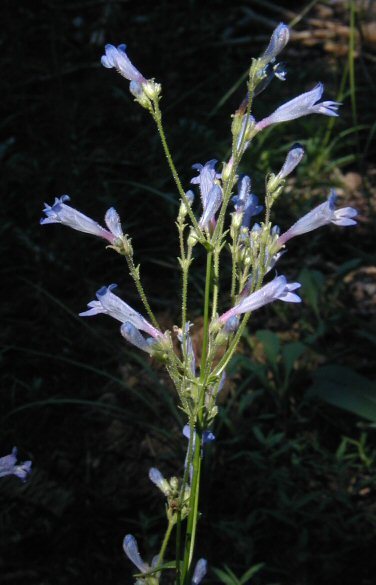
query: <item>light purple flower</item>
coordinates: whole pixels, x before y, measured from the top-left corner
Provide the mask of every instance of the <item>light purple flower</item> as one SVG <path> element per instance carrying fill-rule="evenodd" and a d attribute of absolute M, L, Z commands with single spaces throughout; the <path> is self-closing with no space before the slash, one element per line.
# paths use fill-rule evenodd
<path fill-rule="evenodd" d="M 191 184 L 199 184 L 200 195 L 203 209 L 203 212 L 199 222 L 200 227 L 207 228 L 212 221 L 222 202 L 222 190 L 218 183 L 218 180 L 221 176 L 221 174 L 216 172 L 215 167 L 218 161 L 213 159 L 209 161 L 204 165 L 197 163 L 191 167 L 199 172 L 198 176 L 191 179 Z"/>
<path fill-rule="evenodd" d="M 282 51 L 287 44 L 289 40 L 289 30 L 288 26 L 283 23 L 280 23 L 273 32 L 268 46 L 261 58 L 261 60 L 267 63 L 273 62 L 278 54 Z"/>
<path fill-rule="evenodd" d="M 142 560 L 138 548 L 137 542 L 134 536 L 130 534 L 125 536 L 123 543 L 123 548 L 125 553 L 129 559 L 137 568 L 141 573 L 145 574 L 150 570 L 150 566 Z"/>
<path fill-rule="evenodd" d="M 288 153 L 284 163 L 282 167 L 277 176 L 279 179 L 283 179 L 293 172 L 293 171 L 301 161 L 304 155 L 304 149 L 299 145 L 295 145 Z"/>
<path fill-rule="evenodd" d="M 88 303 L 89 310 L 80 313 L 79 316 L 91 316 L 102 313 L 106 314 L 123 323 L 129 323 L 134 326 L 137 330 L 141 330 L 145 332 L 155 339 L 162 337 L 162 333 L 154 327 L 139 313 L 133 309 L 127 303 L 111 292 L 118 285 L 112 284 L 107 287 L 103 285 L 96 293 L 97 299 Z"/>
<path fill-rule="evenodd" d="M 321 204 L 309 212 L 301 218 L 279 237 L 277 243 L 278 247 L 282 246 L 289 240 L 294 237 L 314 230 L 322 226 L 332 223 L 339 226 L 351 226 L 357 224 L 353 218 L 357 216 L 357 210 L 351 207 L 340 208 L 336 210 L 335 207 L 337 196 L 334 189 L 332 189 L 327 201 Z"/>
<path fill-rule="evenodd" d="M 17 449 L 18 448 L 14 447 L 9 455 L 0 458 L 0 477 L 4 477 L 10 475 L 14 475 L 24 482 L 31 471 L 32 461 L 27 461 L 17 464 Z"/>
<path fill-rule="evenodd" d="M 259 205 L 257 196 L 251 193 L 251 180 L 249 176 L 243 176 L 238 183 L 238 194 L 232 198 L 234 205 L 236 214 L 243 214 L 242 223 L 242 227 L 249 228 L 250 222 L 252 217 L 259 214 L 263 210 L 263 206 Z"/>
<path fill-rule="evenodd" d="M 51 206 L 45 204 L 44 212 L 46 216 L 40 220 L 41 225 L 57 223 L 68 226 L 75 230 L 94 235 L 104 238 L 113 245 L 117 239 L 122 237 L 123 233 L 121 227 L 120 219 L 114 208 L 111 208 L 106 212 L 105 219 L 106 224 L 109 229 L 107 230 L 101 226 L 96 222 L 79 211 L 65 204 L 65 201 L 71 200 L 67 194 L 59 198 L 55 198 L 55 203 Z"/>
<path fill-rule="evenodd" d="M 238 304 L 219 317 L 219 321 L 224 324 L 235 315 L 251 312 L 260 308 L 265 305 L 277 300 L 281 300 L 287 302 L 292 302 L 296 303 L 301 301 L 300 297 L 292 292 L 301 286 L 299 282 L 287 283 L 285 276 L 279 276 L 274 278 L 271 282 L 263 286 L 262 288 L 246 297 Z"/>
<path fill-rule="evenodd" d="M 202 558 L 197 561 L 194 571 L 192 580 L 191 585 L 199 585 L 204 577 L 205 577 L 207 570 L 207 563 L 206 559 Z"/>
<path fill-rule="evenodd" d="M 221 173 L 216 173 L 215 167 L 218 161 L 213 159 L 203 165 L 199 163 L 192 165 L 192 168 L 198 171 L 198 176 L 192 178 L 190 182 L 193 184 L 198 184 L 199 186 L 202 205 L 204 209 L 207 207 L 209 194 L 213 187 L 216 183 L 216 179 L 221 179 Z"/>
<path fill-rule="evenodd" d="M 311 114 L 323 114 L 329 116 L 338 116 L 337 110 L 340 103 L 333 101 L 318 102 L 323 94 L 324 87 L 322 83 L 318 83 L 313 89 L 289 101 L 278 108 L 269 116 L 263 119 L 256 124 L 256 130 L 259 131 L 273 124 L 293 120 L 300 117 Z"/>
<path fill-rule="evenodd" d="M 152 353 L 152 347 L 156 340 L 151 337 L 146 339 L 140 332 L 132 323 L 127 321 L 121 326 L 120 331 L 122 336 L 130 343 L 139 349 L 148 353 Z"/>
<path fill-rule="evenodd" d="M 223 193 L 221 187 L 218 185 L 214 185 L 208 194 L 206 207 L 204 208 L 203 213 L 199 221 L 199 226 L 202 228 L 208 228 L 211 222 L 215 219 L 215 215 L 220 207 L 222 202 Z"/>
<path fill-rule="evenodd" d="M 143 76 L 134 66 L 129 59 L 125 51 L 126 45 L 121 43 L 117 48 L 111 44 L 107 44 L 105 47 L 105 54 L 101 58 L 102 65 L 107 68 L 114 68 L 124 77 L 130 81 L 142 84 L 147 80 Z"/>

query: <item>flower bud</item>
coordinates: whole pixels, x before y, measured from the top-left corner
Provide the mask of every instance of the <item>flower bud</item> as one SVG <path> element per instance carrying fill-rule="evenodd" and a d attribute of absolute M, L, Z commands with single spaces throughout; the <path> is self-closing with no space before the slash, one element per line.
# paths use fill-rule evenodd
<path fill-rule="evenodd" d="M 157 83 L 152 79 L 150 79 L 143 83 L 142 86 L 143 91 L 147 97 L 151 100 L 158 98 L 161 92 L 161 84 Z"/>
<path fill-rule="evenodd" d="M 191 230 L 187 240 L 188 245 L 192 247 L 193 247 L 198 243 L 199 239 L 193 227 Z"/>

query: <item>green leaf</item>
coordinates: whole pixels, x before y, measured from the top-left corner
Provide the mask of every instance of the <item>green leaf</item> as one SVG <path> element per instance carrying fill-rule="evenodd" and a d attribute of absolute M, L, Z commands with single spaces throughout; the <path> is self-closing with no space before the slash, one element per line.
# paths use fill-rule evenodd
<path fill-rule="evenodd" d="M 348 367 L 336 365 L 328 365 L 320 368 L 315 372 L 313 385 L 309 388 L 306 394 L 307 398 L 319 398 L 329 403 L 373 422 L 376 422 L 376 383 L 364 377 Z"/>
<path fill-rule="evenodd" d="M 302 295 L 304 299 L 313 309 L 317 316 L 319 315 L 319 303 L 320 295 L 325 283 L 325 279 L 323 273 L 315 270 L 311 270 L 304 268 L 299 275 L 298 280 L 302 285 Z"/>
<path fill-rule="evenodd" d="M 277 364 L 278 357 L 280 350 L 280 342 L 278 336 L 274 333 L 268 330 L 260 330 L 256 332 L 257 339 L 263 344 L 264 348 L 265 354 L 269 363 L 275 368 Z"/>
<path fill-rule="evenodd" d="M 241 585 L 240 581 L 237 578 L 233 572 L 228 568 L 230 567 L 225 566 L 224 568 L 225 570 L 220 569 L 216 568 L 213 568 L 213 571 L 216 575 L 221 581 L 223 583 L 226 585 Z"/>
<path fill-rule="evenodd" d="M 254 565 L 247 570 L 242 576 L 239 581 L 240 585 L 246 585 L 247 581 L 249 580 L 264 567 L 265 563 L 260 563 L 255 565 Z"/>
<path fill-rule="evenodd" d="M 306 349 L 306 347 L 303 343 L 299 342 L 292 342 L 283 346 L 282 353 L 282 358 L 285 371 L 285 379 L 287 380 L 289 378 L 295 362 L 299 359 Z"/>

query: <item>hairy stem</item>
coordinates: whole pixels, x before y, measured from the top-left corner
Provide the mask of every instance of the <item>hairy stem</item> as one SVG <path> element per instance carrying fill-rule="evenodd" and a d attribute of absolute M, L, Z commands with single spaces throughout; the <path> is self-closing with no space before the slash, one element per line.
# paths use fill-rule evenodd
<path fill-rule="evenodd" d="M 150 306 L 143 288 L 140 277 L 139 272 L 139 267 L 135 267 L 132 256 L 126 253 L 125 256 L 130 273 L 130 274 L 134 281 L 138 292 L 141 299 L 149 317 L 153 325 L 158 329 L 160 329 L 158 322 Z"/>
<path fill-rule="evenodd" d="M 197 429 L 194 435 L 194 450 L 192 466 L 193 466 L 193 476 L 191 488 L 190 503 L 190 508 L 188 517 L 182 575 L 182 585 L 188 585 L 196 538 L 198 517 L 199 517 L 198 507 L 199 501 L 201 466 L 202 433 L 203 429 L 203 406 L 205 398 L 206 384 L 206 366 L 208 357 L 209 341 L 209 327 L 210 321 L 209 316 L 211 292 L 212 292 L 213 252 L 209 251 L 207 255 L 204 306 L 204 316 L 203 333 L 202 352 L 200 370 L 200 390 L 198 400 L 196 419 L 197 421 Z M 190 461 L 186 464 L 190 466 Z"/>
<path fill-rule="evenodd" d="M 153 101 L 154 110 L 152 114 L 157 126 L 158 131 L 167 160 L 173 177 L 179 193 L 187 209 L 187 211 L 193 226 L 200 240 L 204 242 L 205 237 L 194 215 L 186 195 L 173 160 L 167 141 L 162 122 L 162 114 L 159 105 L 158 98 Z"/>

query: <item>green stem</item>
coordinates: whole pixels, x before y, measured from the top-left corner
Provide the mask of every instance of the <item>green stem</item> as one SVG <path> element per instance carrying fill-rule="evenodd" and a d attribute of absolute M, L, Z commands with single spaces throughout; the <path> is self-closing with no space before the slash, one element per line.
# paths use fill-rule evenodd
<path fill-rule="evenodd" d="M 236 350 L 238 344 L 240 340 L 244 330 L 251 315 L 250 313 L 245 315 L 237 331 L 229 345 L 228 349 L 222 358 L 214 369 L 212 373 L 213 377 L 221 375 L 223 371 L 224 371 Z"/>
<path fill-rule="evenodd" d="M 220 249 L 216 246 L 214 251 L 213 260 L 213 290 L 212 313 L 212 319 L 214 319 L 216 315 L 217 311 L 218 304 L 219 282 L 219 265 Z"/>
<path fill-rule="evenodd" d="M 206 361 L 207 361 L 208 348 L 209 334 L 209 319 L 210 299 L 212 288 L 212 268 L 213 252 L 209 251 L 207 254 L 206 273 L 205 287 L 204 308 L 203 339 L 202 348 L 202 352 L 200 370 L 200 382 L 204 381 Z"/>
<path fill-rule="evenodd" d="M 185 327 L 187 319 L 187 305 L 188 289 L 188 285 L 189 269 L 192 257 L 192 247 L 188 246 L 187 254 L 185 259 L 186 261 L 186 267 L 183 271 L 182 299 L 182 334 L 184 339 L 185 331 Z"/>
<path fill-rule="evenodd" d="M 154 326 L 158 329 L 160 329 L 158 322 L 150 306 L 141 283 L 141 280 L 139 274 L 139 266 L 137 269 L 134 264 L 132 256 L 126 254 L 125 256 L 131 276 L 133 279 L 140 297 L 146 310 L 148 315 Z"/>
<path fill-rule="evenodd" d="M 185 494 L 185 488 L 188 482 L 188 477 L 191 464 L 192 460 L 193 442 L 194 432 L 194 424 L 193 417 L 191 417 L 189 422 L 190 430 L 190 435 L 187 454 L 186 463 L 184 474 L 179 496 L 179 511 L 177 517 L 176 545 L 176 585 L 181 585 L 180 577 L 181 578 L 180 564 L 181 544 L 181 511 L 183 503 L 183 499 Z"/>
<path fill-rule="evenodd" d="M 215 266 L 218 273 L 219 273 L 219 267 L 221 247 L 224 224 L 227 209 L 231 196 L 233 186 L 239 164 L 245 151 L 244 147 L 246 142 L 245 137 L 246 126 L 240 139 L 240 143 L 238 146 L 238 137 L 233 141 L 232 152 L 232 156 L 233 162 L 230 174 L 224 186 L 223 195 L 223 199 L 216 227 L 213 236 L 213 240 L 215 243 Z M 249 90 L 249 96 L 245 116 L 245 121 L 249 118 L 252 108 L 254 88 L 254 80 L 251 74 L 250 75 L 248 88 Z M 219 291 L 218 280 L 217 277 L 214 282 L 213 291 L 213 307 L 217 307 Z M 248 141 L 251 142 L 251 136 Z"/>
<path fill-rule="evenodd" d="M 162 114 L 159 105 L 158 98 L 153 101 L 154 108 L 153 117 L 156 123 L 164 151 L 166 157 L 173 177 L 179 193 L 187 209 L 188 214 L 199 239 L 204 242 L 205 237 L 194 215 L 186 195 L 175 166 L 168 146 L 162 122 Z"/>
<path fill-rule="evenodd" d="M 196 419 L 198 423 L 198 427 L 195 434 L 195 448 L 193 458 L 193 476 L 191 488 L 190 503 L 190 509 L 188 517 L 182 575 L 182 581 L 183 585 L 188 585 L 190 570 L 194 552 L 197 530 L 197 525 L 199 514 L 198 510 L 200 485 L 201 467 L 202 430 L 203 422 L 203 407 L 205 398 L 206 380 L 206 368 L 208 356 L 209 342 L 209 321 L 210 300 L 212 289 L 212 271 L 213 251 L 207 252 L 206 274 L 204 302 L 204 314 L 203 333 L 202 352 L 200 370 L 200 391 L 198 399 Z M 187 466 L 192 465 L 188 459 Z"/>
<path fill-rule="evenodd" d="M 176 522 L 176 516 L 175 518 L 174 516 L 169 519 L 167 528 L 158 556 L 158 565 L 162 565 L 167 546 L 171 535 L 172 530 Z"/>

